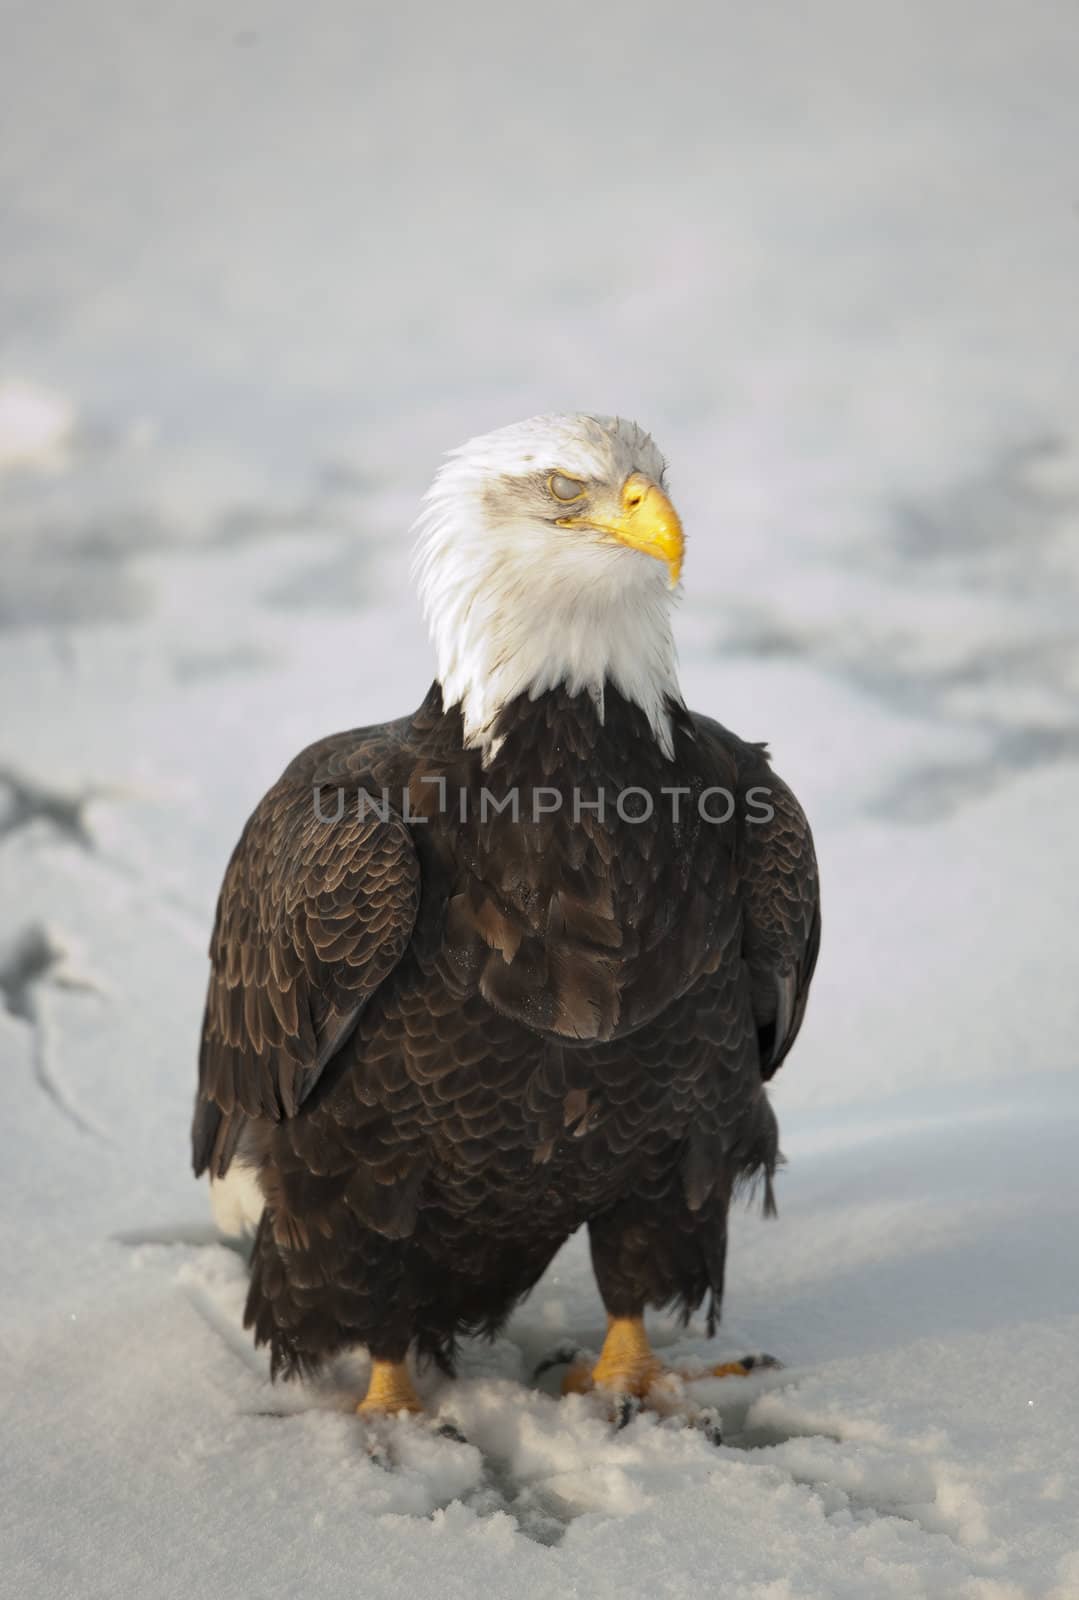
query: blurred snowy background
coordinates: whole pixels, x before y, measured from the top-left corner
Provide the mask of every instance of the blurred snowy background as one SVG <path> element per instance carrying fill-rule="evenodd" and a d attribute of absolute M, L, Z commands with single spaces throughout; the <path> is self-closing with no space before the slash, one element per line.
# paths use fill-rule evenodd
<path fill-rule="evenodd" d="M 1079 758 L 1079 11 L 1071 0 L 713 5 L 455 5 L 31 3 L 7 0 L 0 60 L 0 1047 L 5 1067 L 3 1368 L 6 1567 L 20 1595 L 177 1594 L 631 1594 L 1076 1600 L 1079 1595 L 1079 1300 L 1076 1053 Z M 272 1394 L 239 1326 L 243 1266 L 214 1240 L 185 1148 L 209 925 L 223 864 L 252 802 L 304 742 L 417 704 L 433 670 L 407 574 L 408 524 L 441 452 L 476 432 L 554 408 L 621 411 L 656 433 L 690 540 L 678 634 L 688 700 L 772 749 L 814 819 L 825 881 L 825 948 L 804 1037 L 775 1088 L 787 1154 L 778 1225 L 739 1218 L 720 1353 L 771 1348 L 789 1368 L 724 1392 L 725 1447 L 639 1421 L 614 1439 L 582 1409 L 521 1387 L 534 1355 L 565 1335 L 595 1340 L 602 1322 L 582 1240 L 574 1240 L 498 1346 L 469 1352 L 464 1383 L 442 1399 L 473 1444 L 407 1440 L 393 1474 L 367 1460 L 346 1409 L 359 1367 L 302 1394 Z M 657 1337 L 691 1354 L 706 1344 L 657 1320 Z"/>

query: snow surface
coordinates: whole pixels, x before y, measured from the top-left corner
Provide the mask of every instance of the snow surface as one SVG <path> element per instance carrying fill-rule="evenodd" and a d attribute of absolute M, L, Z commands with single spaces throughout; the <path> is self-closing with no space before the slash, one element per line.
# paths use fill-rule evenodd
<path fill-rule="evenodd" d="M 1079 1596 L 1079 1310 L 1075 916 L 1079 861 L 1079 186 L 1078 12 L 1073 2 L 665 6 L 360 8 L 338 3 L 16 4 L 0 51 L 0 528 L 0 671 L 0 1043 L 5 1069 L 0 1530 L 5 1591 L 20 1596 L 699 1596 L 1074 1600 Z M 458 1384 L 424 1383 L 470 1444 L 395 1430 L 385 1466 L 366 1454 L 350 1405 L 364 1378 L 360 1356 L 311 1389 L 273 1389 L 240 1327 L 244 1264 L 213 1235 L 206 1195 L 187 1175 L 187 1132 L 212 904 L 226 856 L 254 799 L 303 742 L 417 704 L 431 669 L 407 575 L 405 530 L 441 449 L 532 410 L 587 408 L 633 414 L 657 433 L 691 540 L 678 633 L 689 700 L 773 749 L 817 828 L 825 888 L 825 944 L 807 1026 L 774 1091 L 787 1153 L 777 1224 L 739 1215 L 720 1337 L 654 1320 L 656 1341 L 682 1357 L 771 1350 L 784 1371 L 699 1387 L 724 1410 L 725 1445 L 644 1416 L 614 1435 L 587 1407 L 526 1388 L 532 1362 L 565 1337 L 596 1343 L 602 1322 L 583 1239 L 573 1239 L 497 1345 L 470 1349 Z"/>

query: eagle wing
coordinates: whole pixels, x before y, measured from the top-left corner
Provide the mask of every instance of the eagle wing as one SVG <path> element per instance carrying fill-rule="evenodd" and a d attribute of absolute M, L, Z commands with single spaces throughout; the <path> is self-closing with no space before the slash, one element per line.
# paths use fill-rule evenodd
<path fill-rule="evenodd" d="M 774 1075 L 792 1047 L 802 1024 L 819 948 L 820 932 L 819 874 L 811 831 L 803 810 L 790 788 L 773 772 L 765 746 L 746 743 L 709 717 L 693 714 L 696 735 L 717 754 L 717 772 L 727 774 L 732 760 L 737 775 L 738 825 L 737 865 L 742 915 L 742 954 L 749 971 L 752 1012 L 756 1027 L 761 1074 L 766 1081 Z"/>
<path fill-rule="evenodd" d="M 753 1009 L 757 1026 L 762 1076 L 766 1081 L 774 1075 L 791 1049 L 801 1027 L 819 949 L 820 933 L 819 877 L 811 830 L 801 807 L 790 789 L 772 772 L 762 751 L 757 786 L 761 792 L 758 804 L 749 804 L 742 832 L 741 884 L 744 909 L 743 949 L 750 972 Z"/>
<path fill-rule="evenodd" d="M 254 811 L 231 858 L 222 887 L 210 949 L 212 963 L 199 1058 L 199 1091 L 192 1134 L 195 1174 L 210 1168 L 216 1178 L 227 1171 L 246 1119 L 294 1117 L 329 1062 L 347 1041 L 365 1004 L 397 964 L 410 940 L 419 904 L 419 863 L 406 825 L 387 807 L 359 806 L 355 787 L 342 794 L 348 805 L 340 820 L 321 820 L 316 808 L 313 781 L 299 758 Z"/>

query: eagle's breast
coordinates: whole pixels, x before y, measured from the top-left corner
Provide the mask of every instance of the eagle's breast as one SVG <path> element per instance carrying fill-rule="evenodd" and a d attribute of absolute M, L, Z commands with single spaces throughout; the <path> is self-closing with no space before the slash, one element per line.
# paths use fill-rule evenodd
<path fill-rule="evenodd" d="M 438 804 L 428 806 L 432 851 L 450 861 L 442 932 L 444 965 L 463 990 L 476 989 L 495 1011 L 545 1035 L 568 1041 L 607 1041 L 631 1033 L 687 992 L 737 934 L 738 906 L 733 873 L 735 823 L 723 807 L 701 805 L 701 796 L 724 776 L 707 767 L 687 721 L 676 728 L 673 757 L 664 756 L 639 710 L 609 690 L 602 719 L 590 697 L 557 690 L 506 708 L 495 761 L 451 765 L 423 775 Z"/>

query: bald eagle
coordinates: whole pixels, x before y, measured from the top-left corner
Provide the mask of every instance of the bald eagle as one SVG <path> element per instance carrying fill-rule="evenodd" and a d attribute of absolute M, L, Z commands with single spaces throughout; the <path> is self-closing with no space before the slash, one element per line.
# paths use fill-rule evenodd
<path fill-rule="evenodd" d="M 194 1172 L 210 1174 L 216 1210 L 229 1226 L 248 1218 L 255 1231 L 245 1323 L 270 1351 L 272 1375 L 306 1374 L 347 1346 L 367 1346 L 373 1366 L 363 1414 L 419 1410 L 406 1359 L 410 1351 L 451 1371 L 458 1337 L 496 1332 L 571 1233 L 585 1223 L 609 1330 L 598 1360 L 568 1385 L 646 1397 L 661 1370 L 643 1329 L 645 1308 L 670 1306 L 687 1316 L 708 1297 L 711 1329 L 722 1297 L 729 1205 L 738 1186 L 759 1177 L 770 1201 L 778 1128 L 764 1087 L 789 1052 L 802 1022 L 819 942 L 818 880 L 811 833 L 797 800 L 771 769 L 766 752 L 685 706 L 678 686 L 669 607 L 683 564 L 683 529 L 665 489 L 665 463 L 649 434 L 622 419 L 575 415 L 538 417 L 469 442 L 445 459 L 418 516 L 416 571 L 437 659 L 437 680 L 413 715 L 319 740 L 294 759 L 248 820 L 225 874 L 214 927 L 193 1131 Z"/>

